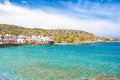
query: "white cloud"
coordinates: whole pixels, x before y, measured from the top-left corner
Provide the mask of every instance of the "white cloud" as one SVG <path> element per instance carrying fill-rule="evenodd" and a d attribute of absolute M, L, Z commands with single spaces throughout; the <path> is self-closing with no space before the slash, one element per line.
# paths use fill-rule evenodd
<path fill-rule="evenodd" d="M 101 18 L 101 16 L 103 16 L 110 19 L 112 22 L 113 20 L 113 19 L 117 21 L 117 20 L 120 21 L 119 18 L 120 20 L 120 11 L 118 9 L 120 5 L 120 3 L 115 4 L 113 3 L 109 3 L 109 1 L 103 4 L 99 2 L 93 2 L 89 0 L 84 0 L 86 1 L 80 0 L 77 1 L 79 2 L 74 3 L 70 1 L 68 2 L 63 2 L 62 5 L 67 7 L 73 10 L 74 11 L 78 12 L 79 13 L 83 13 L 84 16 L 87 16 L 88 19 L 90 17 L 95 18 L 99 18 L 97 17 Z"/>
<path fill-rule="evenodd" d="M 59 13 L 58 15 L 57 13 L 55 14 L 45 12 L 39 9 L 30 9 L 17 6 L 12 4 L 7 1 L 6 2 L 5 4 L 0 4 L 0 23 L 3 24 L 3 23 L 8 24 L 12 24 L 19 25 L 32 28 L 35 27 L 39 28 L 52 29 L 70 29 L 83 30 L 94 33 L 95 34 L 99 36 L 107 36 L 111 35 L 112 37 L 116 36 L 117 33 L 117 36 L 120 35 L 120 31 L 119 28 L 120 23 L 111 22 L 106 20 L 98 19 L 81 19 L 75 18 L 71 16 L 72 17 L 65 15 Z"/>
<path fill-rule="evenodd" d="M 20 1 L 26 6 L 28 6 L 30 4 L 25 0 Z"/>

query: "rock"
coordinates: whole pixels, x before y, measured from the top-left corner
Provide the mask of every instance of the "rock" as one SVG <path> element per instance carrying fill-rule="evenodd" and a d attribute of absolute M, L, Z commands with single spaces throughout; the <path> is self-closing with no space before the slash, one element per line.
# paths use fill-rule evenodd
<path fill-rule="evenodd" d="M 91 80 L 108 80 L 108 78 L 94 78 Z"/>
<path fill-rule="evenodd" d="M 89 80 L 87 78 L 83 78 L 82 80 Z"/>

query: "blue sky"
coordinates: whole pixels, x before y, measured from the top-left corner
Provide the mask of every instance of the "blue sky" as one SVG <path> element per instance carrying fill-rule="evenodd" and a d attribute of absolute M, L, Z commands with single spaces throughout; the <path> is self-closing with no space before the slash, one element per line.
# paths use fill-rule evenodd
<path fill-rule="evenodd" d="M 119 37 L 120 39 L 120 28 L 119 30 L 120 24 L 120 9 L 119 11 L 120 4 L 120 0 L 0 0 L 0 23 L 13 24 L 28 27 L 32 28 L 37 27 L 37 28 L 54 29 L 66 29 L 83 30 L 94 33 L 95 35 L 103 37 Z"/>

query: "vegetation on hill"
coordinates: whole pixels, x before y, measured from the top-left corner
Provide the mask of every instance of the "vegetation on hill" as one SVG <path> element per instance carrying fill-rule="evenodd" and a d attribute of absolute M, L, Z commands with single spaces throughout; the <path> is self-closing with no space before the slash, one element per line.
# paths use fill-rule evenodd
<path fill-rule="evenodd" d="M 58 29 L 48 29 L 50 30 L 46 29 L 32 28 L 27 28 L 19 26 L 13 25 L 4 24 L 0 24 L 0 34 L 5 34 L 20 35 L 20 34 L 23 35 L 27 36 L 38 35 L 51 36 L 53 37 L 55 41 L 66 41 L 70 42 L 79 41 L 94 41 L 102 39 L 103 38 L 98 37 L 91 33 L 85 31 L 77 30 L 72 30 Z"/>

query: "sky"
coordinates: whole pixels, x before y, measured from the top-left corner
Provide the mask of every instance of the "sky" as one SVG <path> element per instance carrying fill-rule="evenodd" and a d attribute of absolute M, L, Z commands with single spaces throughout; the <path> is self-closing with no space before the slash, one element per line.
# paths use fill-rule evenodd
<path fill-rule="evenodd" d="M 120 9 L 119 11 L 120 5 L 120 0 L 0 0 L 0 24 L 12 24 L 26 27 L 30 28 L 34 28 L 53 29 L 65 29 L 78 30 L 82 30 L 93 33 L 94 34 L 97 36 L 103 37 L 114 38 L 120 38 Z"/>

